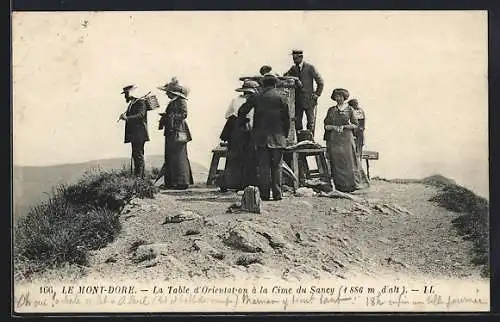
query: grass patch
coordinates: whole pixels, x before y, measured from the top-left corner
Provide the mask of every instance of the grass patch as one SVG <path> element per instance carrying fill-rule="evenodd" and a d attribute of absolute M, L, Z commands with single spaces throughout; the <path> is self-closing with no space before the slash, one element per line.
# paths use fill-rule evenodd
<path fill-rule="evenodd" d="M 474 242 L 474 253 L 473 262 L 484 267 L 483 276 L 489 276 L 489 205 L 486 199 L 476 195 L 471 191 L 465 188 L 455 184 L 448 184 L 441 182 L 433 185 L 440 187 L 440 192 L 429 200 L 447 209 L 454 212 L 462 214 L 453 220 L 453 223 L 458 230 L 460 234 L 464 235 Z"/>
<path fill-rule="evenodd" d="M 149 172 L 145 179 L 136 178 L 127 169 L 109 171 L 95 170 L 86 172 L 76 184 L 68 185 L 61 185 L 55 188 L 47 200 L 31 208 L 27 215 L 19 220 L 14 231 L 14 262 L 16 275 L 22 278 L 26 278 L 36 272 L 71 264 L 82 266 L 88 265 L 88 254 L 90 250 L 100 249 L 113 241 L 121 229 L 119 218 L 119 213 L 132 198 L 154 198 L 155 188 L 149 179 L 155 175 Z"/>

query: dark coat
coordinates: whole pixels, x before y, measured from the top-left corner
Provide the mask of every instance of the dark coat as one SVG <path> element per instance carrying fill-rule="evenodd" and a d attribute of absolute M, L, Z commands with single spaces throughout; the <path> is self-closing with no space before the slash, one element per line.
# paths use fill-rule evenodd
<path fill-rule="evenodd" d="M 192 140 L 192 138 L 189 127 L 186 121 L 187 115 L 187 105 L 186 100 L 180 97 L 171 100 L 168 105 L 159 122 L 159 130 L 164 130 L 164 136 L 174 135 L 178 132 L 185 131 L 187 134 L 188 142 Z"/>
<path fill-rule="evenodd" d="M 324 82 L 321 76 L 314 66 L 304 61 L 300 73 L 296 65 L 293 65 L 283 76 L 290 76 L 299 77 L 301 85 L 296 90 L 296 96 L 300 101 L 302 108 L 310 108 L 316 105 L 316 101 L 311 97 L 314 92 L 318 97 L 321 96 L 324 86 Z M 314 90 L 314 82 L 316 82 L 316 90 Z"/>
<path fill-rule="evenodd" d="M 126 113 L 127 119 L 125 126 L 125 134 L 124 143 L 137 142 L 144 142 L 150 140 L 148 132 L 147 121 L 147 107 L 144 99 L 138 99 L 134 98 L 129 102 L 129 106 Z"/>
<path fill-rule="evenodd" d="M 287 138 L 289 133 L 290 127 L 289 111 L 288 106 L 287 99 L 277 88 L 264 88 L 261 92 L 249 98 L 240 108 L 238 112 L 238 118 L 243 119 L 253 107 L 254 109 L 253 132 L 253 138 L 255 146 L 260 147 L 281 148 L 285 148 L 287 144 Z"/>

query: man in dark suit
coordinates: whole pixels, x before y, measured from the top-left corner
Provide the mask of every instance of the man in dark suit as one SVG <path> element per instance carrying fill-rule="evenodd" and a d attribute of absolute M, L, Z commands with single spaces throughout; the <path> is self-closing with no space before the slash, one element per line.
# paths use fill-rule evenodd
<path fill-rule="evenodd" d="M 144 156 L 144 143 L 150 140 L 147 127 L 147 106 L 145 100 L 142 98 L 135 98 L 130 92 L 138 88 L 134 85 L 130 85 L 123 88 L 122 94 L 123 94 L 128 105 L 126 112 L 120 115 L 120 119 L 125 121 L 125 134 L 124 143 L 131 143 L 133 163 L 134 163 L 134 174 L 139 177 L 144 178 L 145 173 Z"/>
<path fill-rule="evenodd" d="M 240 108 L 238 112 L 238 118 L 242 121 L 252 108 L 254 108 L 253 135 L 254 144 L 256 148 L 256 155 L 258 166 L 258 178 L 260 195 L 262 200 L 270 200 L 270 191 L 272 190 L 273 200 L 282 200 L 282 170 L 283 150 L 286 146 L 286 140 L 290 128 L 288 107 L 286 97 L 275 88 L 278 81 L 277 77 L 271 74 L 265 74 L 262 80 L 263 88 L 259 93 L 249 98 Z"/>
<path fill-rule="evenodd" d="M 324 84 L 322 77 L 313 65 L 304 61 L 303 58 L 303 50 L 293 50 L 292 54 L 294 65 L 283 75 L 297 77 L 300 81 L 296 83 L 295 100 L 295 128 L 297 132 L 303 129 L 303 114 L 306 113 L 307 123 L 307 128 L 314 135 L 316 116 L 316 110 L 317 100 L 321 95 L 323 90 Z M 316 82 L 316 90 L 314 90 L 314 82 Z"/>

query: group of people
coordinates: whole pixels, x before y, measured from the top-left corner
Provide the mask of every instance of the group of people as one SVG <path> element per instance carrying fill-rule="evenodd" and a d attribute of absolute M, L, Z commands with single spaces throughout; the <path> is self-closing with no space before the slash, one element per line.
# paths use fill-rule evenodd
<path fill-rule="evenodd" d="M 216 182 L 223 191 L 230 189 L 240 190 L 248 186 L 258 186 L 262 200 L 282 200 L 282 174 L 283 154 L 292 123 L 298 133 L 303 131 L 303 116 L 306 115 L 306 128 L 312 138 L 315 131 L 317 102 L 323 91 L 324 85 L 322 77 L 313 65 L 304 61 L 302 50 L 293 50 L 292 55 L 294 65 L 281 77 L 272 71 L 272 67 L 267 65 L 259 69 L 260 76 L 243 78 L 243 85 L 235 90 L 241 94 L 233 98 L 225 116 L 226 123 L 219 138 L 227 144 L 228 151 L 224 173 Z M 324 120 L 324 136 L 334 189 L 345 192 L 352 192 L 361 188 L 363 183 L 367 181 L 361 166 L 365 121 L 364 113 L 356 99 L 349 100 L 349 92 L 342 88 L 335 88 L 330 98 L 337 103 L 328 109 L 327 115 Z M 162 172 L 164 179 L 163 187 L 169 189 L 186 189 L 194 182 L 186 146 L 192 139 L 187 121 L 187 109 L 188 89 L 173 78 L 170 82 L 157 88 L 166 93 L 170 100 L 159 121 L 158 129 L 163 131 L 165 139 L 165 158 Z M 131 143 L 135 176 L 144 177 L 144 144 L 150 140 L 147 127 L 147 116 L 148 108 L 145 96 L 133 95 L 138 86 L 131 85 L 123 88 L 122 92 L 128 105 L 126 112 L 120 115 L 120 119 L 125 121 L 125 143 Z M 295 92 L 294 118 L 291 118 L 288 98 L 279 88 L 283 78 L 293 81 Z"/>
<path fill-rule="evenodd" d="M 160 113 L 160 117 L 158 129 L 163 131 L 165 139 L 164 164 L 161 170 L 164 178 L 163 188 L 180 190 L 187 189 L 190 184 L 193 184 L 193 177 L 187 151 L 187 143 L 192 140 L 191 132 L 186 120 L 187 116 L 187 103 L 188 89 L 184 86 L 180 85 L 177 79 L 173 78 L 170 82 L 157 88 L 167 93 L 166 94 L 170 100 L 166 108 L 164 113 Z M 122 92 L 128 105 L 126 112 L 120 115 L 120 119 L 125 121 L 125 136 L 124 143 L 131 143 L 134 172 L 136 176 L 144 178 L 145 174 L 144 149 L 145 142 L 151 140 L 148 133 L 147 116 L 148 108 L 145 96 L 133 95 L 138 91 L 138 87 L 134 85 L 130 85 L 123 88 Z"/>
<path fill-rule="evenodd" d="M 281 80 L 278 74 L 273 73 L 271 66 L 266 65 L 259 68 L 260 76 L 244 78 L 242 86 L 235 90 L 242 93 L 233 99 L 226 113 L 226 123 L 220 136 L 221 140 L 225 142 L 228 148 L 225 170 L 217 183 L 223 191 L 229 189 L 239 190 L 250 185 L 258 185 L 262 200 L 270 200 L 271 192 L 274 200 L 282 200 L 282 172 L 283 152 L 287 145 L 287 139 L 290 129 L 290 112 L 287 99 L 278 88 Z M 364 132 L 365 122 L 364 111 L 360 108 L 358 100 L 352 99 L 348 101 L 349 93 L 346 89 L 338 88 L 333 90 L 331 97 L 337 104 L 329 108 L 324 123 L 324 138 L 327 148 L 327 156 L 335 189 L 344 192 L 352 192 L 361 188 L 368 181 L 361 166 L 362 149 L 364 142 Z M 297 133 L 303 132 L 303 115 L 307 116 L 306 128 L 310 133 L 309 137 L 314 137 L 316 119 L 317 101 L 321 95 L 324 87 L 323 79 L 313 64 L 304 61 L 302 50 L 293 50 L 292 55 L 294 65 L 282 76 L 294 79 L 295 90 L 294 123 Z"/>

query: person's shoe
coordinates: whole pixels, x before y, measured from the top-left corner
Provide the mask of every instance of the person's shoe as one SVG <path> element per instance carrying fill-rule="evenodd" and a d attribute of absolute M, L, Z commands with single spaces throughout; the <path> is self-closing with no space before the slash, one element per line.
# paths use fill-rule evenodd
<path fill-rule="evenodd" d="M 273 200 L 276 201 L 282 200 L 282 196 L 277 196 L 273 197 Z"/>
<path fill-rule="evenodd" d="M 261 196 L 261 200 L 264 201 L 270 201 L 270 197 L 266 196 Z"/>

